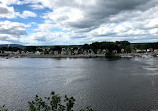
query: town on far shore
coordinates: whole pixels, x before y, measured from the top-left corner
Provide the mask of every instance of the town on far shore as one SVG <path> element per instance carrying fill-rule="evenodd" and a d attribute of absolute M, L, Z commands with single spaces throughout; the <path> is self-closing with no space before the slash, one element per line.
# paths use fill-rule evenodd
<path fill-rule="evenodd" d="M 102 42 L 95 42 L 90 44 L 78 45 L 68 45 L 44 46 L 25 46 L 14 44 L 15 45 L 10 44 L 6 45 L 0 45 L 0 57 L 8 58 L 11 57 L 17 58 L 22 57 L 35 57 L 40 58 L 45 57 L 49 58 L 54 57 L 95 57 L 126 57 L 128 58 L 138 56 L 147 58 L 152 57 L 157 57 L 158 55 L 158 42 L 152 43 L 131 43 L 127 41 L 123 41 L 109 42 L 104 41 Z"/>

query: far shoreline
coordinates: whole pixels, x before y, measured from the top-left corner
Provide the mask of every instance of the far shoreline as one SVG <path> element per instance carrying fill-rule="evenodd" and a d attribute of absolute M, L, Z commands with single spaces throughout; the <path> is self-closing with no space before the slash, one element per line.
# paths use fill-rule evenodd
<path fill-rule="evenodd" d="M 91 54 L 85 55 L 81 54 L 77 55 L 64 55 L 58 54 L 60 55 L 45 54 L 46 55 L 42 54 L 41 55 L 33 54 L 10 54 L 10 55 L 2 57 L 2 56 L 0 57 L 5 58 L 106 58 L 105 54 Z M 158 55 L 155 53 L 152 52 L 148 53 L 116 53 L 115 56 L 111 57 L 112 58 L 127 58 L 140 57 L 147 58 L 154 57 L 158 57 Z"/>

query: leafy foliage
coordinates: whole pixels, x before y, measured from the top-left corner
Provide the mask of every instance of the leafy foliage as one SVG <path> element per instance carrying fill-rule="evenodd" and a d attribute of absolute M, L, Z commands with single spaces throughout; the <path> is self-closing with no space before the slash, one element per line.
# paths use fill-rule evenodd
<path fill-rule="evenodd" d="M 0 105 L 0 111 L 8 111 L 8 110 L 5 106 L 4 104 L 2 107 Z"/>
<path fill-rule="evenodd" d="M 24 50 L 27 51 L 31 52 L 35 52 L 37 48 L 36 46 L 26 46 Z"/>
<path fill-rule="evenodd" d="M 49 97 L 45 97 L 44 99 L 41 98 L 37 95 L 35 96 L 34 101 L 28 102 L 29 106 L 29 110 L 27 111 L 74 111 L 73 108 L 75 103 L 75 99 L 73 97 L 69 97 L 66 95 L 65 95 L 63 100 L 58 94 L 55 94 L 55 92 L 52 92 Z M 82 109 L 79 111 L 95 111 L 89 107 L 85 108 L 87 109 Z M 0 107 L 0 111 L 8 111 L 6 107 L 5 108 L 5 104 L 4 106 Z"/>
<path fill-rule="evenodd" d="M 72 51 L 78 49 L 82 52 L 86 50 L 86 51 L 89 50 L 93 51 L 96 55 L 97 53 L 98 48 L 100 50 L 104 50 L 104 49 L 109 51 L 110 52 L 114 51 L 112 50 L 117 50 L 118 53 L 120 53 L 123 48 L 125 53 L 129 53 L 133 51 L 133 50 L 140 49 L 147 49 L 151 48 L 154 49 L 158 49 L 158 42 L 152 43 L 131 43 L 127 41 L 122 41 L 110 42 L 104 41 L 102 42 L 94 42 L 90 44 L 78 45 L 58 46 L 60 45 L 56 46 L 31 46 L 15 47 L 0 47 L 0 51 L 3 53 L 5 51 L 19 51 L 19 52 L 23 51 L 27 52 L 26 51 L 32 52 L 39 51 L 41 52 L 44 51 L 44 54 L 49 54 L 50 51 L 58 51 L 60 53 L 62 50 L 62 48 L 65 48 L 65 50 L 69 50 Z M 44 49 L 46 50 L 43 50 Z"/>

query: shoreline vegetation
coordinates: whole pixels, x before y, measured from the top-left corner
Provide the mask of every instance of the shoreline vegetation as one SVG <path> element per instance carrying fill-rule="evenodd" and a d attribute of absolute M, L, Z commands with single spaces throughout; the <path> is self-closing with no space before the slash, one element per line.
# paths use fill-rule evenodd
<path fill-rule="evenodd" d="M 90 44 L 78 45 L 74 45 L 48 46 L 22 46 L 16 47 L 9 45 L 4 47 L 0 47 L 0 57 L 9 58 L 11 57 L 16 58 L 24 57 L 31 58 L 88 58 L 105 57 L 110 58 L 117 57 L 128 58 L 135 57 L 137 56 L 146 58 L 153 57 L 158 57 L 158 42 L 154 43 L 131 43 L 127 41 L 123 41 L 109 42 L 104 41 L 102 42 L 95 42 Z"/>
<path fill-rule="evenodd" d="M 52 91 L 49 97 L 40 98 L 37 94 L 34 99 L 34 100 L 30 102 L 29 100 L 28 105 L 28 111 L 74 111 L 74 107 L 75 103 L 76 100 L 72 97 L 68 97 L 66 94 L 64 97 L 62 97 L 58 94 L 54 94 L 56 93 Z M 78 111 L 96 111 L 91 108 L 92 107 L 88 107 L 84 109 L 78 109 Z M 7 107 L 4 105 L 1 107 L 0 105 L 0 111 L 8 111 Z M 18 110 L 21 111 L 26 111 L 26 108 L 25 110 L 23 109 Z"/>

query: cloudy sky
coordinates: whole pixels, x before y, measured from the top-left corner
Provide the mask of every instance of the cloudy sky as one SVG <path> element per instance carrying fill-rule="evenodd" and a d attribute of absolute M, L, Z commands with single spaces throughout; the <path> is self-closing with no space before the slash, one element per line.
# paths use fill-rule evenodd
<path fill-rule="evenodd" d="M 91 43 L 97 41 L 115 41 L 126 40 L 132 42 L 158 42 L 158 0 L 0 0 L 0 44 L 13 43 L 27 45 L 63 45 L 78 44 Z"/>

